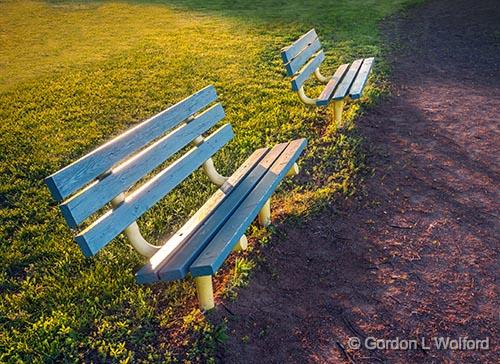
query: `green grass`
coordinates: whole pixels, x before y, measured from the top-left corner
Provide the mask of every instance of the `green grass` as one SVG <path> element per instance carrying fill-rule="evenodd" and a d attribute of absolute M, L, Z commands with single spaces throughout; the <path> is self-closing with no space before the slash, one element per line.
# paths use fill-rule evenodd
<path fill-rule="evenodd" d="M 122 361 L 151 362 L 184 360 L 211 361 L 216 345 L 225 339 L 224 326 L 213 326 L 197 309 L 191 280 L 153 286 L 136 286 L 133 273 L 145 263 L 120 237 L 92 259 L 84 259 L 44 185 L 42 179 L 133 124 L 210 84 L 214 84 L 237 136 L 216 158 L 216 163 L 226 175 L 235 169 L 254 149 L 304 135 L 310 142 L 303 164 L 301 183 L 286 182 L 273 201 L 281 216 L 303 222 L 306 215 L 337 195 L 351 195 L 362 160 L 353 120 L 360 110 L 359 104 L 348 105 L 348 127 L 340 133 L 331 123 L 333 111 L 305 107 L 291 91 L 280 61 L 279 49 L 312 27 L 317 28 L 328 56 L 322 73 L 327 74 L 339 64 L 359 56 L 374 56 L 380 59 L 363 102 L 368 106 L 383 91 L 386 66 L 382 60 L 382 45 L 377 26 L 380 20 L 416 0 L 218 1 L 200 0 L 89 2 L 57 1 L 44 2 L 0 1 L 0 362 Z M 177 228 L 215 189 L 198 173 L 138 221 L 148 238 L 154 240 Z M 217 294 L 233 296 L 235 287 L 243 286 L 258 254 L 258 248 L 230 259 L 217 278 Z M 265 245 L 272 234 L 253 227 L 251 237 Z M 311 94 L 319 88 L 312 83 Z"/>

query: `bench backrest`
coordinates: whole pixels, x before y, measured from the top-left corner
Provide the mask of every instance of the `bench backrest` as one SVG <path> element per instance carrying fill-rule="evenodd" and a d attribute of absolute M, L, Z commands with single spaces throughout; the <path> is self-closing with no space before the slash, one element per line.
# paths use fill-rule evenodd
<path fill-rule="evenodd" d="M 311 29 L 310 31 L 303 35 L 296 41 L 289 46 L 282 49 L 281 54 L 288 76 L 293 76 L 291 83 L 293 91 L 298 91 L 303 84 L 309 77 L 321 64 L 325 58 L 320 41 L 314 29 Z"/>
<path fill-rule="evenodd" d="M 60 205 L 63 214 L 69 226 L 75 228 L 119 195 L 128 190 L 140 180 L 201 135 L 209 130 L 224 117 L 224 111 L 220 103 L 207 107 L 218 98 L 214 86 L 209 86 L 196 93 L 132 128 L 66 167 L 46 178 L 46 182 L 54 198 L 59 201 L 69 198 Z M 164 169 L 128 194 L 123 202 L 106 212 L 82 231 L 75 238 L 86 256 L 94 255 L 103 247 L 202 165 L 207 160 L 234 136 L 230 124 L 225 124 L 214 132 L 200 144 L 190 150 Z"/>

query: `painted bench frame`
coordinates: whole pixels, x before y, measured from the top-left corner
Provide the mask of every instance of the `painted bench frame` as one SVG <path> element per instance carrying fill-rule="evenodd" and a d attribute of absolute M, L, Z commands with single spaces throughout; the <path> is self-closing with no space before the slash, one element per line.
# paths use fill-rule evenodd
<path fill-rule="evenodd" d="M 245 250 L 247 246 L 245 231 L 258 214 L 259 224 L 266 226 L 271 223 L 270 199 L 278 184 L 285 175 L 291 176 L 299 173 L 296 161 L 307 144 L 304 138 L 270 148 L 257 149 L 230 177 L 225 177 L 217 172 L 211 157 L 234 136 L 230 124 L 223 125 L 206 138 L 202 136 L 224 118 L 224 111 L 220 103 L 209 106 L 218 99 L 214 86 L 208 86 L 187 98 L 125 132 L 45 179 L 47 185 L 54 199 L 61 202 L 60 208 L 69 227 L 75 229 L 97 214 L 110 203 L 109 209 L 76 234 L 75 239 L 85 256 L 93 256 L 123 231 L 133 248 L 150 260 L 136 275 L 137 283 L 149 283 L 182 279 L 189 273 L 194 277 L 201 309 L 209 309 L 214 307 L 212 283 L 211 277 L 223 263 L 231 251 Z M 143 238 L 136 220 L 201 166 L 211 182 L 220 187 L 213 196 L 163 245 L 153 245 Z M 192 143 L 193 148 L 152 177 L 157 168 Z"/>
<path fill-rule="evenodd" d="M 319 69 L 325 57 L 320 41 L 316 33 L 315 29 L 312 29 L 289 46 L 282 48 L 281 55 L 288 76 L 292 77 L 291 82 L 292 90 L 297 92 L 302 102 L 309 105 L 322 106 L 326 106 L 333 101 L 334 108 L 335 122 L 340 125 L 342 121 L 342 114 L 345 98 L 349 96 L 354 100 L 359 99 L 361 96 L 374 62 L 374 58 L 357 59 L 351 64 L 344 64 L 340 66 L 332 76 L 328 77 L 322 75 Z M 326 84 L 325 88 L 317 98 L 311 98 L 306 95 L 304 89 L 304 83 L 313 73 L 315 78 L 322 83 Z"/>

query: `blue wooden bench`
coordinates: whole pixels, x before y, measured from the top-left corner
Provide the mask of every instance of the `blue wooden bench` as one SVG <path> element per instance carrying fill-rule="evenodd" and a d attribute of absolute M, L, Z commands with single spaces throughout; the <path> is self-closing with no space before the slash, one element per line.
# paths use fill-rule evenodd
<path fill-rule="evenodd" d="M 303 35 L 291 45 L 282 49 L 281 54 L 288 76 L 292 77 L 291 81 L 292 89 L 297 92 L 300 98 L 304 103 L 319 106 L 325 106 L 332 102 L 334 103 L 334 111 L 336 123 L 340 124 L 342 120 L 342 114 L 345 98 L 349 96 L 352 99 L 359 99 L 361 96 L 374 62 L 374 58 L 357 59 L 350 64 L 342 64 L 331 77 L 326 77 L 321 74 L 319 68 L 325 57 L 321 44 L 315 30 L 311 29 L 310 31 Z M 326 84 L 325 88 L 317 98 L 311 98 L 307 96 L 304 91 L 304 83 L 313 73 L 318 81 Z"/>
<path fill-rule="evenodd" d="M 224 124 L 207 137 L 202 136 L 224 118 L 224 111 L 220 103 L 209 106 L 218 99 L 214 87 L 209 86 L 134 127 L 45 179 L 54 199 L 61 202 L 60 208 L 69 226 L 76 229 L 111 203 L 111 207 L 77 234 L 75 238 L 85 256 L 93 256 L 123 231 L 129 241 L 140 253 L 149 258 L 149 262 L 135 274 L 138 283 L 149 283 L 182 279 L 189 273 L 194 277 L 201 309 L 209 309 L 214 306 L 211 276 L 215 274 L 232 250 L 246 249 L 245 231 L 257 216 L 262 226 L 270 223 L 270 197 L 285 176 L 299 173 L 296 161 L 306 145 L 306 139 L 300 139 L 257 150 L 228 178 L 220 175 L 215 169 L 211 157 L 234 136 L 230 124 Z M 162 245 L 152 245 L 141 236 L 136 220 L 201 166 L 212 182 L 220 187 L 213 196 L 171 237 Z M 192 143 L 193 147 L 163 170 L 153 176 L 149 176 L 157 167 Z M 145 176 L 149 178 L 145 183 L 139 184 Z"/>

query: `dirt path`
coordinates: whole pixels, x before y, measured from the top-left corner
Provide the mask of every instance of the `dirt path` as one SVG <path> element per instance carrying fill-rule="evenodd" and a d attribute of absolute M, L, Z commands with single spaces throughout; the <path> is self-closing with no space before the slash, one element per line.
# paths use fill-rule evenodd
<path fill-rule="evenodd" d="M 236 302 L 226 304 L 235 315 L 228 315 L 230 339 L 221 355 L 223 361 L 229 363 L 378 362 L 425 363 L 438 362 L 497 362 L 498 300 L 496 281 L 498 269 L 499 230 L 498 207 L 499 195 L 500 25 L 500 8 L 497 1 L 433 1 L 410 11 L 407 17 L 384 24 L 384 31 L 391 43 L 399 44 L 392 55 L 394 95 L 371 110 L 358 122 L 361 133 L 365 136 L 370 166 L 376 171 L 364 183 L 365 193 L 341 206 L 335 206 L 336 212 L 325 211 L 313 221 L 287 230 L 287 238 L 273 243 L 265 251 L 265 263 L 254 273 L 249 287 L 242 289 Z M 410 351 L 348 349 L 348 337 L 363 337 L 416 339 L 424 336 L 429 342 L 434 336 L 490 338 L 490 351 L 428 350 L 421 347 Z"/>

